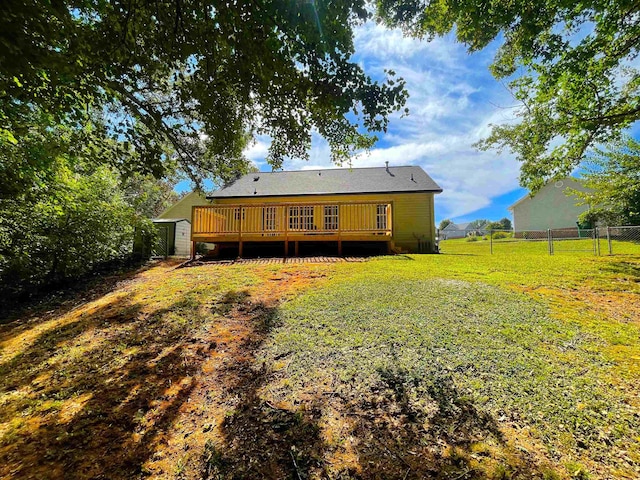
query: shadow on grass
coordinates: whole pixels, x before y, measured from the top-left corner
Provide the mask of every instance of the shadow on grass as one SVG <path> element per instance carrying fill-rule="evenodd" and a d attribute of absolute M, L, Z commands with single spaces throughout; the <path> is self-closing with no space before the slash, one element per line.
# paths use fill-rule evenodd
<path fill-rule="evenodd" d="M 0 422 L 9 427 L 0 432 L 0 478 L 65 478 L 71 475 L 75 478 L 132 478 L 143 473 L 143 466 L 162 442 L 183 405 L 197 385 L 194 378 L 208 354 L 209 343 L 199 338 L 203 326 L 211 317 L 202 312 L 194 298 L 187 293 L 166 307 L 151 312 L 145 311 L 129 297 L 122 298 L 39 335 L 22 352 L 0 365 Z M 247 295 L 241 292 L 228 292 L 216 308 L 222 311 L 225 303 L 241 301 Z"/>
<path fill-rule="evenodd" d="M 120 287 L 122 283 L 132 280 L 141 273 L 153 267 L 156 263 L 149 262 L 142 265 L 137 264 L 122 272 L 112 272 L 96 273 L 73 281 L 69 280 L 63 284 L 37 290 L 30 296 L 24 295 L 20 297 L 0 299 L 0 327 L 18 321 L 27 316 L 32 316 L 44 315 L 48 312 L 55 310 L 56 315 L 60 315 L 74 308 L 80 304 L 94 300 L 111 292 Z"/>
<path fill-rule="evenodd" d="M 603 263 L 603 269 L 611 273 L 618 275 L 626 276 L 631 278 L 634 282 L 640 282 L 640 263 L 636 263 L 625 261 L 616 261 L 616 262 Z"/>
<path fill-rule="evenodd" d="M 486 441 L 503 445 L 504 439 L 494 418 L 479 410 L 455 388 L 451 379 L 444 376 L 435 377 L 423 393 L 429 404 L 428 410 L 417 406 L 409 390 L 417 385 L 402 372 L 388 370 L 381 373 L 383 380 L 382 392 L 369 392 L 369 396 L 356 399 L 322 394 L 306 395 L 299 405 L 285 409 L 268 403 L 258 394 L 269 381 L 264 369 L 232 368 L 225 373 L 239 379 L 232 391 L 242 399 L 234 411 L 223 423 L 224 445 L 207 444 L 203 461 L 202 479 L 304 479 L 308 478 L 399 479 L 432 479 L 543 478 L 535 465 L 524 457 L 509 465 L 499 464 L 496 472 L 480 468 L 473 458 L 487 453 L 475 448 Z M 327 410 L 336 410 L 349 426 L 336 442 L 328 443 L 325 431 Z"/>
<path fill-rule="evenodd" d="M 323 448 L 317 424 L 320 412 L 311 410 L 296 412 L 273 405 L 261 398 L 260 391 L 269 381 L 266 365 L 256 365 L 253 355 L 260 348 L 270 332 L 277 314 L 277 308 L 258 305 L 252 307 L 247 313 L 252 316 L 253 332 L 241 348 L 251 356 L 232 361 L 219 373 L 221 382 L 228 385 L 227 398 L 237 399 L 231 414 L 227 415 L 220 429 L 223 435 L 222 444 L 207 442 L 202 460 L 201 477 L 205 479 L 258 479 L 307 478 L 308 471 L 319 462 Z"/>
<path fill-rule="evenodd" d="M 497 423 L 492 416 L 476 408 L 472 402 L 458 391 L 450 377 L 437 374 L 431 379 L 418 379 L 400 369 L 380 371 L 383 382 L 383 393 L 376 402 L 365 402 L 360 405 L 361 419 L 356 430 L 357 438 L 364 440 L 372 438 L 372 442 L 361 441 L 362 448 L 359 453 L 362 478 L 453 478 L 476 479 L 487 478 L 487 472 L 477 468 L 472 459 L 478 452 L 473 447 L 488 441 L 503 445 L 504 440 Z M 533 473 L 526 466 L 520 473 L 525 478 L 534 478 Z M 367 422 L 367 415 L 372 416 L 371 420 Z M 416 389 L 421 393 L 414 396 Z M 423 388 L 418 387 L 423 382 Z"/>
<path fill-rule="evenodd" d="M 298 404 L 285 406 L 270 404 L 263 396 L 273 378 L 265 365 L 256 364 L 255 354 L 270 335 L 278 312 L 275 304 L 252 302 L 248 291 L 226 291 L 214 304 L 205 306 L 187 292 L 166 307 L 150 312 L 127 295 L 39 335 L 18 354 L 0 366 L 0 425 L 7 426 L 0 434 L 0 478 L 136 478 L 146 475 L 146 466 L 161 445 L 166 445 L 185 404 L 202 394 L 203 364 L 214 354 L 222 358 L 217 369 L 207 375 L 208 381 L 221 385 L 222 397 L 211 402 L 233 406 L 218 429 L 221 436 L 204 444 L 196 469 L 188 478 L 224 479 L 389 478 L 487 478 L 472 462 L 473 444 L 490 438 L 502 442 L 495 421 L 475 407 L 446 376 L 435 376 L 420 395 L 427 403 L 416 402 L 415 389 L 421 383 L 403 370 L 381 371 L 381 390 L 352 398 L 330 397 L 320 390 L 300 398 Z M 227 340 L 219 346 L 203 333 L 219 318 L 245 328 L 245 334 Z M 337 443 L 326 440 L 326 414 L 331 409 L 349 420 L 349 426 Z M 533 478 L 537 475 L 522 461 L 511 478 Z M 345 460 L 342 441 L 352 445 L 353 455 Z M 177 461 L 172 472 L 155 472 L 170 476 L 179 474 Z"/>

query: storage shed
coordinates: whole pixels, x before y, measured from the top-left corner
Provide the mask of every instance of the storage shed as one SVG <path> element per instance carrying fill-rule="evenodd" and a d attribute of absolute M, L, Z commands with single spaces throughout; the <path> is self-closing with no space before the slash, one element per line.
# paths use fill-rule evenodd
<path fill-rule="evenodd" d="M 159 238 L 159 246 L 156 254 L 162 256 L 173 256 L 188 257 L 191 253 L 190 249 L 191 225 L 190 221 L 185 218 L 158 218 L 152 220 L 158 230 Z"/>

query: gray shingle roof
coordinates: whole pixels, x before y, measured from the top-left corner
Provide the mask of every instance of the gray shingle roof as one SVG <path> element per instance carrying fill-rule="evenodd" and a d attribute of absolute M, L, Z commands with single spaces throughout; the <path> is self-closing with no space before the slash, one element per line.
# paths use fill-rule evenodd
<path fill-rule="evenodd" d="M 207 199 L 224 198 L 313 195 L 334 194 L 425 192 L 439 193 L 443 191 L 421 167 L 414 166 L 386 167 L 342 169 L 312 170 L 269 172 L 259 172 L 246 175 L 208 196 Z"/>
<path fill-rule="evenodd" d="M 458 224 L 454 223 L 450 223 L 442 230 L 455 231 L 459 231 L 466 230 L 468 226 L 469 226 L 471 222 L 468 222 L 464 223 L 460 223 Z"/>

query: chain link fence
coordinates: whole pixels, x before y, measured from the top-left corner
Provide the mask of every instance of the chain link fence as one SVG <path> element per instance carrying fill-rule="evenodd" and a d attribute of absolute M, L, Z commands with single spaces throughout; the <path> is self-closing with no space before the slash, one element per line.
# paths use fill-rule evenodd
<path fill-rule="evenodd" d="M 474 235 L 464 238 L 445 240 L 439 242 L 439 249 L 440 253 L 457 254 L 484 254 L 517 255 L 525 253 L 535 253 L 551 255 L 564 254 L 610 255 L 617 254 L 640 254 L 640 226 L 617 226 L 613 227 L 600 227 L 591 229 L 571 228 L 525 231 L 514 232 L 510 230 L 493 230 L 481 235 Z"/>

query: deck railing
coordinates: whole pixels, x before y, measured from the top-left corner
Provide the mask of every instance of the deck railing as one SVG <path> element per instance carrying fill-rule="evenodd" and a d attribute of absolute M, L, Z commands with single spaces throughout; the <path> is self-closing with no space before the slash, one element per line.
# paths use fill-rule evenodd
<path fill-rule="evenodd" d="M 214 241 L 264 240 L 299 239 L 313 239 L 313 237 L 336 237 L 347 239 L 351 237 L 378 236 L 392 236 L 392 204 L 385 202 L 360 202 L 358 203 L 296 203 L 278 204 L 193 206 L 192 230 L 193 240 L 210 238 Z"/>

